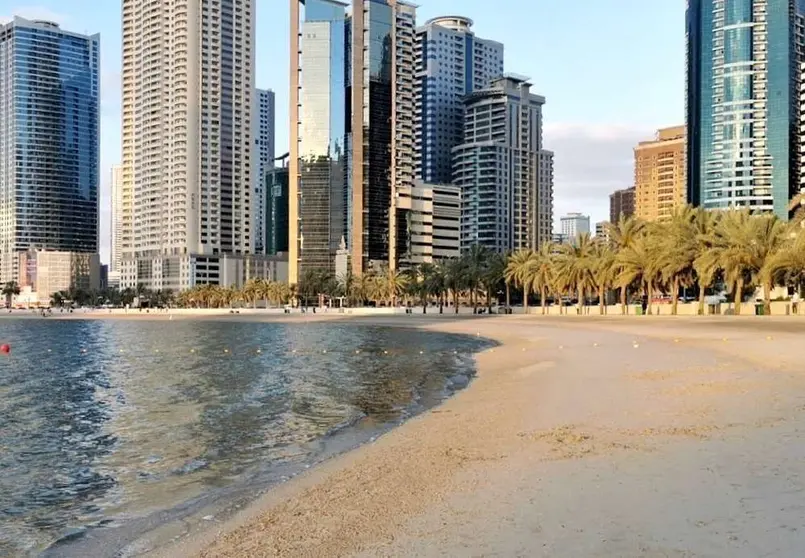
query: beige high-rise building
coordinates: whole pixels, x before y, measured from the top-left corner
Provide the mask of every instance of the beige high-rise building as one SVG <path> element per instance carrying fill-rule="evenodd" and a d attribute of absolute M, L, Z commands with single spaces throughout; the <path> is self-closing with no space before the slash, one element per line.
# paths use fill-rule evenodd
<path fill-rule="evenodd" d="M 640 142 L 634 150 L 635 162 L 635 215 L 643 220 L 652 221 L 670 218 L 676 208 L 685 204 L 687 199 L 686 174 L 685 126 L 677 126 L 658 130 L 654 140 Z"/>
<path fill-rule="evenodd" d="M 109 273 L 119 273 L 122 256 L 123 202 L 123 166 L 118 164 L 113 166 L 111 172 L 111 231 L 110 256 Z"/>
<path fill-rule="evenodd" d="M 250 273 L 253 237 L 251 225 L 254 65 L 254 28 L 255 0 L 123 0 L 122 150 L 121 288 L 141 286 L 152 289 L 182 290 L 198 284 L 239 285 Z"/>

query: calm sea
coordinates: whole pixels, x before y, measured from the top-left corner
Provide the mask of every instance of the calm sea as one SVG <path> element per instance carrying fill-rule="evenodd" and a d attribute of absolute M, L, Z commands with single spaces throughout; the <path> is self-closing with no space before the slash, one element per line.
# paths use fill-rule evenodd
<path fill-rule="evenodd" d="M 473 370 L 473 353 L 489 345 L 482 339 L 423 331 L 329 323 L 280 324 L 215 321 L 77 321 L 1 319 L 0 343 L 11 343 L 12 355 L 0 358 L 0 556 L 108 556 L 137 554 L 132 542 L 162 524 L 211 508 L 240 507 L 265 489 L 330 456 L 368 440 L 410 416 L 436 404 L 465 385 Z"/>

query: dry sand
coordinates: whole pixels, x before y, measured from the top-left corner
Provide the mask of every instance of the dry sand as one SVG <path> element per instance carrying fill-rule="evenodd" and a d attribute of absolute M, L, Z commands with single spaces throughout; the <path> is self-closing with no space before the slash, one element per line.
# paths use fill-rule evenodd
<path fill-rule="evenodd" d="M 805 368 L 802 364 L 804 323 L 797 319 L 695 318 L 549 318 L 513 316 L 481 319 L 402 317 L 372 318 L 371 323 L 412 325 L 497 339 L 502 345 L 478 355 L 479 376 L 470 387 L 440 407 L 414 419 L 371 444 L 326 463 L 268 493 L 235 518 L 191 533 L 151 556 L 254 557 L 498 556 L 605 557 L 804 556 L 805 552 L 805 448 L 799 432 L 805 425 Z"/>

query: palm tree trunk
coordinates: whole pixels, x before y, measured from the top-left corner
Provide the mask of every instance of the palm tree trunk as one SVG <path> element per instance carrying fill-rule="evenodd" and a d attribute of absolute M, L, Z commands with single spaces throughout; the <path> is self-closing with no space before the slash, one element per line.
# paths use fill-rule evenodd
<path fill-rule="evenodd" d="M 622 286 L 620 289 L 620 301 L 622 313 L 622 315 L 627 315 L 628 311 L 628 310 L 626 302 L 626 286 Z"/>
<path fill-rule="evenodd" d="M 700 283 L 699 287 L 700 293 L 699 292 L 698 311 L 698 315 L 704 315 L 705 305 L 705 289 Z"/>
<path fill-rule="evenodd" d="M 772 283 L 769 279 L 769 281 L 764 281 L 762 287 L 764 291 L 763 307 L 764 311 L 764 315 L 768 316 L 771 315 L 771 297 Z"/>
<path fill-rule="evenodd" d="M 598 292 L 599 296 L 599 314 L 604 315 L 606 310 L 605 299 L 605 290 L 603 286 L 599 286 Z"/>
<path fill-rule="evenodd" d="M 455 314 L 459 314 L 459 295 L 457 289 L 453 288 L 453 294 L 454 304 Z"/>
<path fill-rule="evenodd" d="M 491 298 L 491 288 L 487 287 L 486 299 L 487 305 L 487 314 L 491 314 L 491 309 L 492 305 Z"/>
<path fill-rule="evenodd" d="M 523 290 L 524 310 L 524 314 L 528 315 L 528 300 L 529 288 L 527 283 L 523 285 Z"/>
<path fill-rule="evenodd" d="M 734 297 L 734 306 L 735 308 L 734 315 L 741 315 L 742 294 L 744 283 L 744 278 L 740 276 L 736 282 Z"/>
<path fill-rule="evenodd" d="M 674 277 L 672 284 L 672 304 L 671 315 L 677 315 L 678 300 L 679 280 L 677 277 Z"/>
<path fill-rule="evenodd" d="M 506 293 L 506 304 L 507 308 L 510 308 L 511 304 L 510 303 L 510 286 L 508 282 L 505 283 Z"/>
<path fill-rule="evenodd" d="M 543 285 L 540 290 L 541 301 L 542 313 L 544 316 L 547 312 L 547 287 Z"/>
<path fill-rule="evenodd" d="M 584 302 L 584 288 L 580 286 L 579 286 L 577 290 L 578 290 L 577 295 L 578 293 L 578 314 L 581 315 L 583 314 Z"/>
<path fill-rule="evenodd" d="M 648 301 L 647 312 L 648 316 L 653 314 L 652 303 L 652 297 L 654 289 L 654 285 L 650 280 L 648 283 Z"/>

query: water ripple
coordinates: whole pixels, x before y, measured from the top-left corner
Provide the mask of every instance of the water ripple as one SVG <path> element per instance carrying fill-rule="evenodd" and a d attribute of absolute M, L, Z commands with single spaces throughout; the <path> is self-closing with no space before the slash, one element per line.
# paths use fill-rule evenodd
<path fill-rule="evenodd" d="M 5 319 L 0 322 L 0 340 L 12 344 L 12 355 L 0 359 L 0 555 L 34 555 L 58 540 L 79 539 L 88 527 L 102 527 L 170 508 L 236 481 L 245 474 L 254 479 L 280 465 L 306 465 L 319 458 L 325 438 L 352 428 L 385 428 L 444 398 L 450 376 L 471 371 L 471 354 L 485 344 L 481 340 L 432 332 L 329 324 L 260 324 L 194 321 L 176 322 L 16 320 Z"/>

